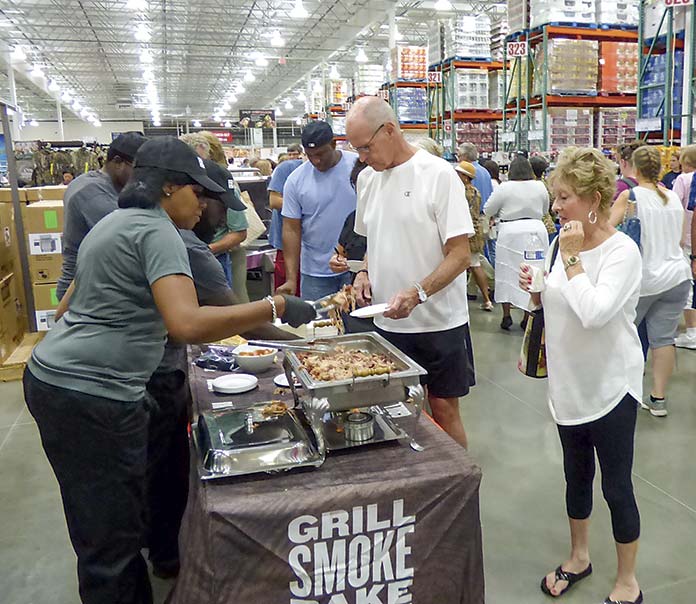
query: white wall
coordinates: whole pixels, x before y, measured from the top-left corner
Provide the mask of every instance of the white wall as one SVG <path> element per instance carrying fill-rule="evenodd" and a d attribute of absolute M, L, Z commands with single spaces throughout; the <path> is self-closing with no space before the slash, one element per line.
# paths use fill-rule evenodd
<path fill-rule="evenodd" d="M 65 120 L 64 125 L 65 140 L 81 140 L 94 141 L 105 144 L 112 143 L 112 132 L 138 131 L 143 132 L 144 125 L 142 121 L 112 122 L 104 121 L 99 128 L 81 120 Z M 56 141 L 60 140 L 57 121 L 41 121 L 38 127 L 25 126 L 19 133 L 18 140 L 23 141 L 39 140 Z"/>

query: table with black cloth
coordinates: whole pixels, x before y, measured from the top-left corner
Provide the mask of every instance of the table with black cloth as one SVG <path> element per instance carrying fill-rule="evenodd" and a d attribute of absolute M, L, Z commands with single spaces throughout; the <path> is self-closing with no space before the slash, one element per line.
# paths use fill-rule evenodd
<path fill-rule="evenodd" d="M 482 543 L 479 510 L 480 470 L 463 449 L 426 417 L 422 417 L 416 438 L 426 449 L 420 453 L 399 442 L 380 443 L 328 454 L 323 466 L 273 474 L 259 474 L 208 482 L 198 479 L 196 453 L 192 455 L 190 496 L 180 535 L 181 572 L 168 604 L 484 604 L 484 584 Z M 210 391 L 207 382 L 221 374 L 191 366 L 189 373 L 194 415 L 211 409 L 211 401 L 233 399 L 243 405 L 274 399 L 293 401 L 289 391 L 279 394 L 272 381 L 282 370 L 280 362 L 259 377 L 259 387 L 243 395 L 219 395 Z M 200 350 L 193 346 L 188 359 L 195 358 Z"/>

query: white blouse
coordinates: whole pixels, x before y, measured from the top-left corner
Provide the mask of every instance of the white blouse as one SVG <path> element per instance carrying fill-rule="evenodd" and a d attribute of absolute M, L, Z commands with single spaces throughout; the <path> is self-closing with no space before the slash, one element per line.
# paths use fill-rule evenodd
<path fill-rule="evenodd" d="M 605 416 L 629 393 L 639 402 L 642 397 L 642 380 L 644 363 L 640 341 L 634 322 L 640 287 L 641 259 L 639 249 L 627 235 L 617 232 L 596 248 L 579 254 L 585 272 L 568 280 L 560 252 L 546 280 L 546 288 L 542 295 L 545 323 L 546 352 L 548 368 L 549 404 L 554 420 L 561 425 L 576 425 L 590 422 Z"/>
<path fill-rule="evenodd" d="M 544 182 L 533 180 L 525 181 L 507 181 L 495 187 L 483 209 L 484 214 L 489 217 L 497 215 L 502 221 L 508 221 L 522 219 L 540 219 L 549 211 L 549 195 Z"/>

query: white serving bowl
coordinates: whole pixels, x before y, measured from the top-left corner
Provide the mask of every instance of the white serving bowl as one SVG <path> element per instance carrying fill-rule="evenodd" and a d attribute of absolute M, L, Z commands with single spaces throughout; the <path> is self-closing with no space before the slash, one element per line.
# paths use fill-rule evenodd
<path fill-rule="evenodd" d="M 243 371 L 254 373 L 260 373 L 265 371 L 272 367 L 277 353 L 277 349 L 270 348 L 245 344 L 237 347 L 232 351 L 237 363 Z M 247 353 L 265 350 L 272 351 L 262 355 L 254 355 L 252 356 L 239 353 Z"/>

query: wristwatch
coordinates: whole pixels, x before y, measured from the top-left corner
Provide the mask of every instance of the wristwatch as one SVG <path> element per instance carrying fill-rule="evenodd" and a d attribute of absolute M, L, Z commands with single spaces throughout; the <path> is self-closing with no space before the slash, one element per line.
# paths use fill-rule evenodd
<path fill-rule="evenodd" d="M 424 289 L 420 284 L 420 283 L 417 282 L 413 284 L 416 289 L 418 294 L 419 302 L 422 303 L 426 302 L 428 298 L 428 296 Z"/>
<path fill-rule="evenodd" d="M 580 258 L 578 256 L 572 255 L 565 261 L 565 265 L 564 266 L 565 270 L 579 263 L 580 262 Z"/>

